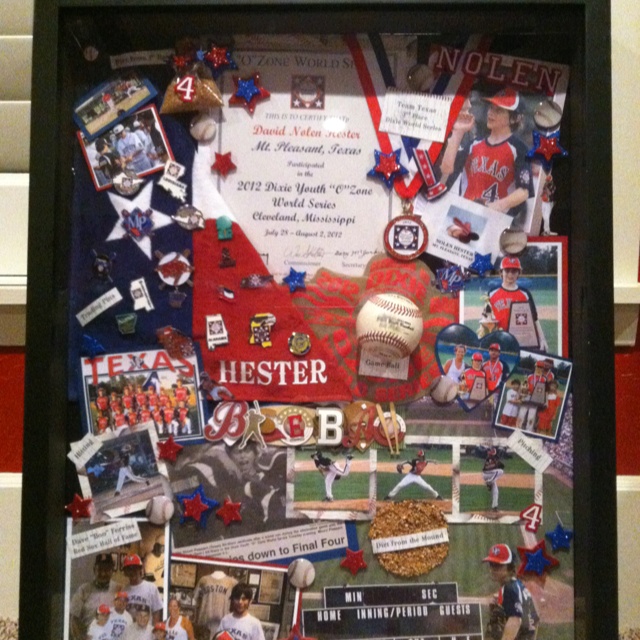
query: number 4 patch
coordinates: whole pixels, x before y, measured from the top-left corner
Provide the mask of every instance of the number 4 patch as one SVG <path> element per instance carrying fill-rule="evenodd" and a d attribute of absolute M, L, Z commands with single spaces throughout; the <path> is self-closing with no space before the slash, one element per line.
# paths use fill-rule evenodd
<path fill-rule="evenodd" d="M 534 503 L 520 512 L 520 519 L 526 521 L 525 528 L 526 530 L 532 532 L 537 532 L 539 527 L 542 522 L 542 505 Z"/>
<path fill-rule="evenodd" d="M 180 99 L 184 102 L 190 103 L 194 100 L 196 92 L 195 83 L 195 76 L 191 75 L 186 75 L 175 85 L 174 89 Z"/>

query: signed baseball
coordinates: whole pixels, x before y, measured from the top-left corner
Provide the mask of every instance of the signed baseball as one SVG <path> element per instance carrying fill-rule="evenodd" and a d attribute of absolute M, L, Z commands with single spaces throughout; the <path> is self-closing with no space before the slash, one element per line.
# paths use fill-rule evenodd
<path fill-rule="evenodd" d="M 216 124 L 214 118 L 206 112 L 201 112 L 192 118 L 190 125 L 190 133 L 194 139 L 200 142 L 207 143 L 214 139 L 216 132 Z"/>
<path fill-rule="evenodd" d="M 356 333 L 359 345 L 368 350 L 379 357 L 396 360 L 409 356 L 415 349 L 419 345 L 423 330 L 423 319 L 419 308 L 409 299 L 401 295 L 393 293 L 373 295 L 363 306 L 357 316 L 356 323 Z"/>
<path fill-rule="evenodd" d="M 512 255 L 517 255 L 521 253 L 526 249 L 528 240 L 526 232 L 520 230 L 510 229 L 506 229 L 501 233 L 500 240 L 500 248 L 505 254 Z"/>
<path fill-rule="evenodd" d="M 145 512 L 147 517 L 150 522 L 157 525 L 161 525 L 165 524 L 170 520 L 174 513 L 174 506 L 173 502 L 168 496 L 154 496 L 147 504 Z"/>
<path fill-rule="evenodd" d="M 312 563 L 308 559 L 300 558 L 293 561 L 289 566 L 287 571 L 289 579 L 292 585 L 298 588 L 307 588 L 314 582 L 315 576 L 315 569 Z"/>
<path fill-rule="evenodd" d="M 440 405 L 447 405 L 452 403 L 458 395 L 459 388 L 457 383 L 452 379 L 446 376 L 440 376 L 433 381 L 430 386 L 428 392 L 435 404 Z"/>

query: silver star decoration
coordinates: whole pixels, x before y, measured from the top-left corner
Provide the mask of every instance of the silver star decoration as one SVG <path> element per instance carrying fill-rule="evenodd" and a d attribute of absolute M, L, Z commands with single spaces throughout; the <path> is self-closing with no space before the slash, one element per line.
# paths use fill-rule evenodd
<path fill-rule="evenodd" d="M 130 200 L 114 193 L 109 193 L 109 198 L 111 203 L 118 215 L 118 221 L 105 241 L 114 241 L 127 238 L 128 234 L 123 226 L 123 210 L 130 212 L 137 207 L 142 211 L 152 210 L 153 231 L 173 223 L 170 216 L 151 208 L 150 204 L 153 190 L 153 182 L 149 182 L 146 186 L 142 188 L 136 198 Z M 152 249 L 151 238 L 147 236 L 138 241 L 134 240 L 128 240 L 133 244 L 139 248 L 150 261 L 152 258 Z"/>

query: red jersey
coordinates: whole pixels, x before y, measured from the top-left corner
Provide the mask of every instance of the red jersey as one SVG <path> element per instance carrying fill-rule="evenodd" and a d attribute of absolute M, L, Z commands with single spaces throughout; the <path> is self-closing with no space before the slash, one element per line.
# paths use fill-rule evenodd
<path fill-rule="evenodd" d="M 136 402 L 138 407 L 142 407 L 146 406 L 147 402 L 147 397 L 145 393 L 143 392 L 139 392 L 141 393 L 136 393 L 135 396 Z"/>
<path fill-rule="evenodd" d="M 482 368 L 485 374 L 487 381 L 487 388 L 490 393 L 495 390 L 502 380 L 504 369 L 502 362 L 498 359 L 494 364 L 490 360 L 484 363 Z"/>
<path fill-rule="evenodd" d="M 117 427 L 121 427 L 125 425 L 126 424 L 126 420 L 125 415 L 121 413 L 118 413 L 113 416 L 114 425 Z"/>
<path fill-rule="evenodd" d="M 148 409 L 144 409 L 140 411 L 140 414 L 139 418 L 140 422 L 146 422 L 150 420 L 151 420 L 151 411 Z"/>
<path fill-rule="evenodd" d="M 108 409 L 109 405 L 109 401 L 107 397 L 105 396 L 97 396 L 95 402 L 97 408 L 101 411 L 105 411 Z"/>
<path fill-rule="evenodd" d="M 104 432 L 108 428 L 109 422 L 108 418 L 105 416 L 100 416 L 97 421 L 97 425 L 99 432 Z"/>
<path fill-rule="evenodd" d="M 528 198 L 533 196 L 532 178 L 529 164 L 526 159 L 527 149 L 525 144 L 514 136 L 510 136 L 507 140 L 493 145 L 486 139 L 475 140 L 462 150 L 461 156 L 466 156 L 460 184 L 460 194 L 466 199 L 482 201 L 486 203 L 493 202 L 504 198 L 517 189 L 522 188 L 528 190 Z M 519 208 L 515 207 L 507 213 L 514 216 Z"/>
<path fill-rule="evenodd" d="M 547 406 L 543 407 L 538 410 L 538 424 L 537 428 L 538 432 L 551 432 L 552 428 L 552 424 L 561 403 L 561 398 L 557 395 L 554 397 L 547 397 Z"/>
<path fill-rule="evenodd" d="M 174 393 L 175 397 L 178 402 L 183 401 L 187 402 L 186 401 L 189 395 L 189 390 L 185 387 L 180 387 L 175 389 Z"/>
<path fill-rule="evenodd" d="M 119 409 L 121 408 L 121 403 L 119 399 L 117 398 L 114 399 L 112 398 L 109 403 L 109 407 L 112 412 L 114 412 Z"/>
<path fill-rule="evenodd" d="M 497 288 L 489 291 L 489 300 L 491 307 L 500 329 L 508 331 L 510 310 L 512 302 L 529 302 L 532 310 L 533 321 L 537 321 L 538 317 L 537 312 L 533 298 L 530 292 L 526 288 L 518 287 L 514 290 L 506 290 L 502 285 Z"/>
<path fill-rule="evenodd" d="M 147 396 L 148 406 L 152 408 L 157 407 L 159 403 L 159 397 L 156 393 L 152 393 Z"/>
<path fill-rule="evenodd" d="M 136 425 L 138 421 L 138 419 L 135 411 L 130 411 L 127 415 L 127 420 L 129 425 L 132 426 Z"/>
<path fill-rule="evenodd" d="M 168 395 L 161 393 L 159 396 L 159 403 L 161 407 L 166 407 L 171 405 L 171 401 Z"/>
<path fill-rule="evenodd" d="M 165 408 L 163 411 L 164 420 L 167 424 L 171 422 L 173 420 L 174 416 L 174 412 L 173 408 Z"/>
<path fill-rule="evenodd" d="M 471 390 L 473 387 L 474 381 L 476 377 L 486 378 L 484 371 L 481 370 L 479 371 L 470 368 L 466 370 L 463 374 L 468 390 Z"/>
<path fill-rule="evenodd" d="M 124 408 L 128 410 L 133 408 L 134 406 L 134 397 L 131 395 L 123 395 L 122 398 L 122 403 L 124 407 Z"/>
<path fill-rule="evenodd" d="M 161 423 L 162 421 L 162 411 L 159 409 L 155 409 L 152 413 L 153 420 L 157 423 Z"/>
<path fill-rule="evenodd" d="M 178 410 L 179 422 L 183 424 L 188 416 L 189 411 L 188 408 L 181 408 Z"/>

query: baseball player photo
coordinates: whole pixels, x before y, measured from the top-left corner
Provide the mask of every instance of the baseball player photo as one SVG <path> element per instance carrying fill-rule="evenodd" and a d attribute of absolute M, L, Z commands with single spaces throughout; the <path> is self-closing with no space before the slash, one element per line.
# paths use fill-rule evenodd
<path fill-rule="evenodd" d="M 481 278 L 473 275 L 467 282 L 464 291 L 460 293 L 460 321 L 478 335 L 491 336 L 491 331 L 502 330 L 513 334 L 521 348 L 562 355 L 566 348 L 564 313 L 567 309 L 566 259 L 564 239 L 529 242 L 524 252 L 518 256 L 504 256 L 494 265 L 499 276 Z"/>
<path fill-rule="evenodd" d="M 322 519 L 350 518 L 350 513 L 354 514 L 356 519 L 366 519 L 372 507 L 374 494 L 371 479 L 375 466 L 369 453 L 361 453 L 354 449 L 321 449 L 296 448 L 289 453 L 288 464 L 292 500 L 287 500 L 287 515 L 303 514 Z"/>
<path fill-rule="evenodd" d="M 529 436 L 550 440 L 558 440 L 572 376 L 573 362 L 557 356 L 542 357 L 534 352 L 522 350 L 519 363 L 514 371 L 514 376 L 502 390 L 494 420 L 494 425 L 500 428 L 514 430 L 521 430 Z M 518 379 L 519 385 L 514 384 Z"/>
<path fill-rule="evenodd" d="M 500 543 L 492 546 L 488 554 L 482 561 L 488 564 L 490 579 L 500 587 L 489 607 L 489 619 L 485 637 L 494 640 L 536 640 L 540 619 L 532 595 L 522 581 L 516 577 L 516 566 L 512 550 L 508 545 Z"/>
<path fill-rule="evenodd" d="M 223 617 L 217 631 L 226 631 L 236 640 L 265 640 L 265 636 L 260 621 L 248 612 L 253 599 L 253 588 L 245 583 L 239 583 L 233 587 L 230 597 L 230 612 Z"/>
<path fill-rule="evenodd" d="M 161 613 L 162 601 L 155 598 L 157 587 L 145 580 L 141 562 L 133 568 L 125 567 L 125 560 L 130 557 L 139 558 L 152 549 L 155 540 L 166 533 L 164 527 L 154 525 L 142 519 L 135 519 L 140 533 L 140 540 L 120 546 L 104 549 L 99 553 L 72 557 L 70 549 L 67 554 L 66 567 L 67 576 L 66 614 L 69 620 L 67 640 L 86 640 L 92 622 L 101 634 L 105 625 L 99 624 L 108 618 L 109 640 L 123 639 L 128 628 L 135 624 L 136 611 L 141 605 L 154 607 Z M 68 541 L 78 534 L 99 545 L 105 538 L 104 524 L 72 523 L 69 518 L 67 533 Z M 104 615 L 98 621 L 97 609 L 102 606 Z M 123 559 L 119 566 L 118 558 L 121 554 Z"/>
<path fill-rule="evenodd" d="M 171 495 L 165 462 L 159 459 L 157 445 L 158 437 L 152 422 L 145 426 L 141 425 L 136 432 L 122 435 L 106 434 L 103 438 L 101 448 L 77 471 L 83 496 L 93 498 L 96 511 L 95 519 L 99 520 L 143 509 L 151 498 L 158 495 Z"/>
<path fill-rule="evenodd" d="M 475 514 L 492 519 L 499 519 L 504 522 L 517 522 L 520 513 L 524 508 L 542 498 L 538 493 L 540 481 L 538 472 L 523 459 L 508 448 L 498 444 L 480 445 L 460 447 L 460 497 L 459 508 L 463 521 L 470 516 L 466 514 Z"/>
<path fill-rule="evenodd" d="M 443 498 L 437 489 L 436 489 L 424 479 L 423 474 L 426 475 L 426 470 L 429 463 L 435 465 L 439 465 L 439 460 L 432 458 L 427 458 L 424 450 L 420 449 L 415 453 L 415 457 L 397 463 L 396 470 L 402 477 L 386 495 L 384 500 L 392 500 L 405 488 L 416 484 L 422 491 L 421 497 L 424 498 L 424 492 L 431 499 L 442 501 Z"/>

